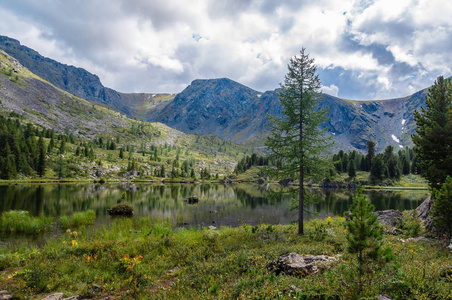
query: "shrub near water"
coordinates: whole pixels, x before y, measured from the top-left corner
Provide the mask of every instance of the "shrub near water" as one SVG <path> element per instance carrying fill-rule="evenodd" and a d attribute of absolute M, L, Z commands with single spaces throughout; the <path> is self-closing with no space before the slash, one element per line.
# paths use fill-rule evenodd
<path fill-rule="evenodd" d="M 132 216 L 133 214 L 133 206 L 125 202 L 114 205 L 106 211 L 113 216 Z"/>
<path fill-rule="evenodd" d="M 8 232 L 13 232 L 34 233 L 41 232 L 51 228 L 53 222 L 53 218 L 49 217 L 34 217 L 30 216 L 28 211 L 11 211 L 2 213 L 0 225 L 1 231 Z"/>
<path fill-rule="evenodd" d="M 75 212 L 71 219 L 67 216 L 63 216 L 59 218 L 59 223 L 62 228 L 68 228 L 74 226 L 86 225 L 90 225 L 94 224 L 96 218 L 96 214 L 93 210 L 89 210 L 85 212 Z"/>

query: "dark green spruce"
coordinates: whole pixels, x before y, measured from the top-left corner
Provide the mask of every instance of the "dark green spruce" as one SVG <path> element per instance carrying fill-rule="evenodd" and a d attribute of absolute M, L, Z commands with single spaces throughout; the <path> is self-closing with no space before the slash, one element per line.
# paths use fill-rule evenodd
<path fill-rule="evenodd" d="M 448 175 L 452 175 L 452 83 L 450 78 L 445 79 L 441 76 L 436 80 L 434 85 L 430 88 L 426 97 L 426 107 L 414 112 L 414 118 L 417 126 L 416 133 L 412 135 L 412 140 L 415 145 L 414 149 L 418 156 L 420 161 L 419 163 L 425 177 L 429 182 L 430 187 L 434 189 L 440 189 L 445 180 Z"/>

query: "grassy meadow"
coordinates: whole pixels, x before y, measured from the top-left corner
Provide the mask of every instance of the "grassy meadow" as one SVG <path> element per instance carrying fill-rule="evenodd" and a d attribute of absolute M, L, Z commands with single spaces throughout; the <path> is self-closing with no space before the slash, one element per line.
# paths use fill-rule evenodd
<path fill-rule="evenodd" d="M 126 218 L 115 218 L 113 224 L 94 230 L 88 225 L 76 226 L 75 215 L 70 227 L 59 237 L 49 239 L 43 247 L 20 245 L 2 245 L 0 256 L 0 290 L 7 290 L 17 299 L 39 299 L 51 293 L 63 292 L 65 297 L 80 295 L 86 298 L 100 299 L 107 297 L 114 299 L 360 299 L 374 299 L 377 294 L 385 294 L 394 299 L 450 299 L 452 295 L 452 256 L 439 241 L 409 241 L 407 237 L 423 233 L 416 220 L 410 219 L 410 214 L 404 214 L 404 236 L 384 235 L 385 246 L 390 247 L 394 255 L 392 262 L 381 269 L 369 268 L 364 276 L 365 287 L 360 294 L 357 289 L 356 256 L 347 253 L 345 220 L 339 217 L 313 220 L 305 223 L 305 236 L 298 236 L 296 225 L 268 225 L 252 226 L 244 224 L 238 228 L 223 227 L 218 229 L 198 228 L 173 228 L 172 223 L 166 221 L 152 222 L 148 219 Z M 336 262 L 322 267 L 319 273 L 304 277 L 272 274 L 266 267 L 270 261 L 290 252 L 317 255 L 342 255 Z"/>

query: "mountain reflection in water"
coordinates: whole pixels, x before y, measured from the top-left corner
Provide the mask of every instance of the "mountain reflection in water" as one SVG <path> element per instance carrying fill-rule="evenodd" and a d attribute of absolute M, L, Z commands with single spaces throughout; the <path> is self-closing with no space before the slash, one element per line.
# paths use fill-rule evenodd
<path fill-rule="evenodd" d="M 0 212 L 12 210 L 25 210 L 36 216 L 52 216 L 71 215 L 75 212 L 92 209 L 96 212 L 98 225 L 110 222 L 110 218 L 107 213 L 107 208 L 119 202 L 123 193 L 127 195 L 127 201 L 134 206 L 136 217 L 148 217 L 155 220 L 169 219 L 176 223 L 184 224 L 188 226 L 211 225 L 219 226 L 223 225 L 234 226 L 240 225 L 244 222 L 253 225 L 262 223 L 273 224 L 283 224 L 295 221 L 297 216 L 296 212 L 290 210 L 293 201 L 291 196 L 269 197 L 265 187 L 252 184 L 240 184 L 228 186 L 213 184 L 190 185 L 186 184 L 172 184 L 166 185 L 152 184 L 46 184 L 29 185 L 8 185 L 0 186 Z M 329 215 L 343 215 L 352 202 L 353 192 L 345 190 L 339 191 L 313 189 L 308 191 L 315 200 L 309 210 L 317 214 L 306 218 L 325 217 Z M 427 191 L 367 191 L 367 195 L 377 210 L 395 209 L 402 210 L 413 210 L 428 196 Z M 201 200 L 196 204 L 189 204 L 183 201 L 190 196 L 197 196 Z"/>

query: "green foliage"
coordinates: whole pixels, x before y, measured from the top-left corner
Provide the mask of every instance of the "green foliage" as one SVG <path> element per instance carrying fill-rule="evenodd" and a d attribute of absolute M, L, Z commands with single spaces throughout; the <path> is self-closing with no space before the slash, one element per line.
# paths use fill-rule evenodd
<path fill-rule="evenodd" d="M 237 174 L 241 174 L 245 172 L 247 170 L 254 166 L 270 166 L 275 165 L 275 162 L 272 162 L 270 158 L 262 156 L 258 156 L 258 155 L 254 153 L 250 156 L 247 155 L 238 162 L 236 168 L 235 166 L 234 173 Z"/>
<path fill-rule="evenodd" d="M 430 187 L 437 190 L 441 188 L 441 185 L 445 182 L 447 175 L 452 176 L 452 82 L 450 78 L 444 79 L 441 75 L 436 81 L 434 85 L 430 88 L 426 97 L 426 108 L 421 108 L 420 112 L 414 111 L 414 119 L 416 123 L 416 134 L 412 134 L 412 139 L 415 146 L 415 150 L 419 158 L 419 165 L 424 172 L 423 174 L 429 182 Z"/>
<path fill-rule="evenodd" d="M 356 273 L 356 260 L 346 255 L 313 276 L 295 277 L 271 274 L 266 268 L 269 261 L 289 252 L 332 255 L 343 254 L 345 228 L 343 218 L 333 218 L 326 222 L 329 236 L 322 240 L 314 240 L 307 236 L 299 236 L 295 225 L 259 225 L 253 234 L 249 224 L 236 228 L 223 227 L 215 230 L 184 229 L 173 230 L 172 220 L 158 220 L 153 223 L 147 218 L 139 219 L 115 218 L 112 223 L 97 229 L 69 233 L 53 239 L 48 239 L 44 245 L 38 249 L 25 246 L 8 248 L 0 254 L 0 286 L 6 286 L 16 299 L 41 299 L 45 294 L 61 292 L 66 296 L 77 295 L 94 298 L 118 297 L 128 299 L 317 299 L 358 299 L 345 275 L 348 271 Z M 450 255 L 434 243 L 399 242 L 396 237 L 386 236 L 387 245 L 394 249 L 395 259 L 399 266 L 398 270 L 372 274 L 377 277 L 367 285 L 361 295 L 363 299 L 373 299 L 380 294 L 386 294 L 393 299 L 444 299 L 451 293 L 452 284 Z M 101 291 L 88 292 L 93 284 L 100 285 Z M 305 224 L 308 231 L 314 227 L 311 220 Z"/>
<path fill-rule="evenodd" d="M 364 283 L 371 282 L 374 274 L 382 268 L 380 267 L 392 259 L 392 254 L 390 248 L 382 248 L 383 230 L 377 220 L 377 216 L 373 213 L 374 207 L 367 199 L 363 193 L 361 187 L 358 187 L 356 195 L 354 197 L 349 216 L 350 220 L 346 224 L 348 232 L 346 237 L 348 242 L 347 251 L 352 254 L 356 254 L 357 262 L 357 296 L 363 291 Z"/>
<path fill-rule="evenodd" d="M 303 47 L 299 55 L 292 58 L 288 67 L 288 72 L 278 94 L 282 109 L 282 118 L 269 116 L 271 132 L 265 143 L 270 153 L 270 160 L 281 162 L 276 168 L 267 168 L 270 176 L 284 179 L 298 177 L 299 181 L 299 233 L 303 235 L 303 227 L 304 191 L 303 183 L 305 175 L 322 179 L 330 168 L 330 162 L 320 157 L 331 144 L 331 138 L 327 138 L 325 134 L 326 129 L 320 129 L 320 124 L 326 120 L 326 108 L 318 111 L 318 104 L 322 96 L 320 92 L 321 83 L 316 72 L 314 60 L 310 58 Z"/>
<path fill-rule="evenodd" d="M 402 221 L 400 227 L 404 235 L 404 236 L 411 237 L 417 237 L 423 235 L 424 231 L 424 228 L 422 223 L 418 216 L 417 211 L 415 210 L 407 210 L 402 212 Z"/>
<path fill-rule="evenodd" d="M 74 213 L 72 217 L 64 216 L 60 217 L 58 221 L 59 225 L 63 228 L 68 228 L 76 226 L 87 225 L 93 225 L 96 219 L 96 215 L 94 210 L 87 210 L 89 211 L 82 212 L 78 212 Z"/>
<path fill-rule="evenodd" d="M 131 204 L 124 202 L 123 202 L 115 205 L 108 209 L 107 210 L 108 213 L 113 216 L 132 216 L 133 214 L 133 207 Z"/>
<path fill-rule="evenodd" d="M 446 235 L 449 240 L 452 236 L 452 177 L 447 176 L 446 180 L 442 186 L 440 190 L 434 191 L 434 196 L 435 198 L 432 209 L 432 213 L 434 217 L 434 225 L 438 230 Z"/>
<path fill-rule="evenodd" d="M 53 221 L 53 218 L 49 217 L 34 217 L 30 216 L 28 211 L 10 211 L 2 213 L 0 225 L 1 231 L 8 232 L 36 233 L 45 231 L 51 229 Z"/>

